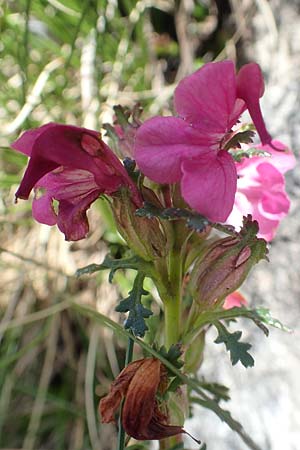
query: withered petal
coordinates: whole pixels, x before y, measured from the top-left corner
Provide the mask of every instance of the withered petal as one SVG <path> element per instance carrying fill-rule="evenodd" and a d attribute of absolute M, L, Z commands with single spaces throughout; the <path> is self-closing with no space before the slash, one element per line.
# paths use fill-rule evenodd
<path fill-rule="evenodd" d="M 128 435 L 138 440 L 150 440 L 161 439 L 186 432 L 181 426 L 171 425 L 167 424 L 167 417 L 159 408 L 156 398 L 156 394 L 159 389 L 161 381 L 165 385 L 166 370 L 160 361 L 155 358 L 146 358 L 131 363 L 123 370 L 112 384 L 109 394 L 100 401 L 99 408 L 103 423 L 114 422 L 114 414 L 119 407 L 122 399 L 125 395 L 125 400 L 122 412 L 122 424 L 124 429 Z"/>
<path fill-rule="evenodd" d="M 159 409 L 155 397 L 161 381 L 164 377 L 165 368 L 158 359 L 150 358 L 145 360 L 138 370 L 136 374 L 132 379 L 128 388 L 122 414 L 122 422 L 124 429 L 129 436 L 139 440 L 143 440 L 160 439 L 185 432 L 180 426 L 171 426 L 166 424 L 167 418 Z"/>
<path fill-rule="evenodd" d="M 131 363 L 122 370 L 118 376 L 111 385 L 110 392 L 106 396 L 101 399 L 99 406 L 99 410 L 101 417 L 101 421 L 104 423 L 114 422 L 114 415 L 120 405 L 122 398 L 126 395 L 128 388 L 129 384 L 139 368 L 145 360 L 141 359 Z"/>
<path fill-rule="evenodd" d="M 128 435 L 129 433 L 132 437 L 136 430 L 144 430 L 148 425 L 154 413 L 155 397 L 158 387 L 160 381 L 161 363 L 158 359 L 153 358 L 149 358 L 144 360 L 143 364 L 138 369 L 131 381 L 127 391 L 122 413 L 122 420 L 123 426 Z"/>
<path fill-rule="evenodd" d="M 129 430 L 125 428 L 124 423 L 123 424 L 124 428 L 128 435 L 136 439 L 141 440 L 159 440 L 185 432 L 181 426 L 174 426 L 165 424 L 167 417 L 159 411 L 158 406 L 155 400 L 154 412 L 152 418 L 144 429 L 133 429 Z M 124 415 L 123 418 L 124 421 Z"/>

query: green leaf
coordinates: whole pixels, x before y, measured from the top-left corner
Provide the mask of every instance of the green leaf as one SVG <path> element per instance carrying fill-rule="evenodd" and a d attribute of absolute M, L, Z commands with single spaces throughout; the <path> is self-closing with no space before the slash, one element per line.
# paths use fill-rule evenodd
<path fill-rule="evenodd" d="M 202 232 L 211 222 L 203 216 L 190 210 L 177 208 L 165 208 L 167 209 L 160 208 L 148 202 L 145 202 L 143 207 L 136 210 L 135 214 L 140 217 L 144 217 L 151 218 L 156 217 L 167 220 L 175 220 L 182 219 L 186 220 L 186 226 L 198 232 Z"/>
<path fill-rule="evenodd" d="M 159 350 L 158 351 L 160 355 L 172 364 L 172 366 L 178 368 L 176 369 L 180 369 L 184 365 L 184 361 L 179 358 L 182 356 L 183 351 L 182 349 L 182 345 L 178 343 L 179 344 L 172 344 L 168 351 L 166 350 L 165 346 L 161 346 Z M 180 385 L 182 385 L 182 379 L 177 376 L 173 379 L 168 387 L 168 391 L 173 392 L 175 392 Z M 167 368 L 169 378 L 170 377 L 174 377 L 174 374 Z"/>
<path fill-rule="evenodd" d="M 203 327 L 210 324 L 213 324 L 217 321 L 223 320 L 230 321 L 234 320 L 237 318 L 244 318 L 252 320 L 264 333 L 268 338 L 269 332 L 268 328 L 264 325 L 263 320 L 266 324 L 268 320 L 264 320 L 257 309 L 252 310 L 244 307 L 235 307 L 227 310 L 222 309 L 215 311 L 211 311 L 205 312 L 198 316 L 197 320 L 195 322 L 191 331 L 187 330 L 187 332 L 184 336 L 183 341 L 184 344 L 189 342 Z M 274 318 L 273 321 L 277 321 Z"/>
<path fill-rule="evenodd" d="M 200 386 L 205 390 L 213 395 L 214 401 L 218 402 L 218 404 L 221 400 L 225 401 L 229 401 L 230 399 L 229 392 L 229 388 L 221 384 L 213 382 L 210 383 L 205 381 L 198 380 L 199 386 Z"/>
<path fill-rule="evenodd" d="M 76 276 L 79 277 L 83 275 L 89 274 L 89 275 L 95 272 L 110 269 L 109 278 L 109 282 L 111 283 L 113 279 L 115 272 L 120 269 L 133 269 L 138 270 L 141 265 L 145 265 L 145 263 L 142 259 L 137 256 L 134 256 L 129 258 L 117 259 L 113 259 L 110 255 L 106 255 L 104 260 L 102 264 L 91 264 L 82 268 L 81 268 L 76 271 Z"/>
<path fill-rule="evenodd" d="M 128 318 L 125 322 L 125 329 L 131 330 L 135 336 L 143 337 L 148 328 L 145 322 L 145 319 L 151 316 L 153 313 L 142 305 L 141 300 L 142 296 L 149 293 L 143 289 L 143 283 L 145 276 L 144 274 L 138 273 L 136 277 L 134 282 L 133 289 L 129 292 L 129 296 L 125 299 L 121 300 L 119 304 L 115 309 L 118 312 L 126 313 L 129 312 Z"/>
<path fill-rule="evenodd" d="M 247 149 L 234 150 L 230 151 L 229 152 L 233 158 L 236 162 L 240 162 L 245 158 L 249 158 L 257 156 L 262 157 L 271 157 L 270 153 L 269 153 L 265 151 L 254 147 L 251 147 Z"/>
<path fill-rule="evenodd" d="M 242 143 L 247 144 L 253 143 L 253 139 L 256 133 L 252 130 L 244 130 L 246 131 L 241 131 L 233 135 L 233 136 L 226 144 L 224 148 L 225 150 L 229 150 L 233 148 L 240 148 L 240 144 Z M 248 152 L 244 150 L 245 153 Z M 233 154 L 236 152 L 232 152 Z"/>
<path fill-rule="evenodd" d="M 186 221 L 186 226 L 191 229 L 197 232 L 203 232 L 208 225 L 228 235 L 233 236 L 238 236 L 242 233 L 238 233 L 232 225 L 226 225 L 212 222 L 202 215 L 195 212 L 187 209 L 175 208 L 162 208 L 158 207 L 151 203 L 146 201 L 143 206 L 143 207 L 136 210 L 135 214 L 140 217 L 144 217 L 151 218 L 156 217 L 165 220 L 176 220 L 181 219 Z M 248 216 L 244 222 L 244 233 L 249 228 L 251 223 L 257 223 L 251 220 L 251 216 Z"/>
<path fill-rule="evenodd" d="M 269 309 L 263 307 L 259 307 L 252 311 L 257 315 L 259 320 L 262 322 L 266 323 L 266 324 L 279 329 L 286 332 L 292 332 L 292 329 L 291 329 L 283 324 L 277 319 L 272 317 Z"/>
<path fill-rule="evenodd" d="M 218 331 L 218 336 L 214 343 L 224 343 L 227 349 L 230 353 L 230 358 L 233 366 L 238 362 L 241 362 L 246 368 L 254 366 L 254 360 L 248 351 L 251 347 L 251 344 L 240 342 L 240 339 L 242 335 L 242 331 L 238 331 L 231 333 L 226 329 L 224 325 L 219 322 L 215 322 L 214 324 Z"/>
<path fill-rule="evenodd" d="M 182 355 L 183 352 L 181 344 L 172 344 L 168 351 L 166 350 L 165 346 L 159 347 L 161 348 L 157 351 L 174 366 L 179 369 L 184 365 L 183 361 L 179 359 Z"/>

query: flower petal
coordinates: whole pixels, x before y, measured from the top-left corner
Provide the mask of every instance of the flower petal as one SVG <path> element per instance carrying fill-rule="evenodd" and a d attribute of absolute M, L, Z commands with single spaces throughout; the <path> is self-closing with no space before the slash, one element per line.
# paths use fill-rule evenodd
<path fill-rule="evenodd" d="M 79 203 L 75 205 L 66 201 L 60 201 L 59 206 L 57 221 L 58 228 L 65 234 L 65 239 L 68 241 L 76 241 L 85 238 L 89 230 L 89 225 L 86 213 L 87 210 L 90 206 L 98 197 L 99 193 L 94 191 L 82 199 Z"/>
<path fill-rule="evenodd" d="M 256 205 L 254 209 L 253 218 L 258 221 L 259 229 L 257 236 L 264 239 L 268 242 L 270 242 L 275 236 L 275 235 L 280 223 L 280 220 L 275 218 L 275 217 L 272 219 L 266 216 L 260 212 Z"/>
<path fill-rule="evenodd" d="M 122 413 L 122 422 L 124 429 L 128 435 L 139 440 L 144 440 L 161 439 L 181 433 L 185 433 L 181 426 L 172 426 L 165 423 L 167 419 L 160 411 L 155 398 L 161 379 L 161 374 L 162 364 L 158 359 L 152 358 L 147 358 L 144 362 L 138 369 L 131 381 L 127 391 Z"/>
<path fill-rule="evenodd" d="M 250 63 L 243 66 L 240 70 L 237 76 L 237 96 L 245 101 L 250 114 L 261 140 L 262 144 L 270 144 L 272 139 L 266 128 L 262 115 L 259 102 L 260 97 L 264 94 L 264 82 L 261 70 L 258 64 L 254 63 Z"/>
<path fill-rule="evenodd" d="M 267 146 L 256 146 L 270 153 L 271 157 L 254 157 L 247 159 L 245 158 L 242 162 L 237 164 L 237 170 L 239 177 L 237 185 L 238 189 L 236 195 L 234 208 L 227 221 L 235 226 L 240 226 L 242 222 L 242 215 L 246 215 L 250 213 L 259 225 L 259 231 L 258 236 L 270 241 L 274 236 L 281 220 L 285 217 L 289 210 L 290 202 L 285 190 L 285 180 L 283 174 L 288 170 L 293 167 L 295 163 L 295 159 L 291 151 L 285 148 L 283 144 L 272 140 L 272 144 L 278 148 L 286 149 L 284 151 L 276 151 L 273 147 Z"/>
<path fill-rule="evenodd" d="M 234 291 L 229 295 L 227 296 L 223 305 L 223 309 L 230 309 L 234 307 L 242 307 L 243 305 L 247 305 L 247 302 L 243 295 L 239 292 L 238 291 Z"/>
<path fill-rule="evenodd" d="M 59 203 L 57 219 L 57 224 L 60 230 L 65 234 L 66 240 L 70 240 L 75 241 L 84 238 L 88 232 L 89 228 L 86 212 L 92 202 L 96 200 L 103 191 L 95 182 L 94 177 L 90 172 L 82 170 L 62 169 L 57 170 L 43 177 L 37 184 L 38 188 L 46 189 L 47 196 L 58 201 Z M 39 222 L 42 217 L 42 212 L 40 207 L 38 218 L 35 214 L 34 216 Z M 47 224 L 52 225 L 52 223 Z"/>
<path fill-rule="evenodd" d="M 254 147 L 258 148 L 271 154 L 271 159 L 266 158 L 265 162 L 268 162 L 278 169 L 282 174 L 283 174 L 290 170 L 294 168 L 296 164 L 296 159 L 292 151 L 285 145 L 281 142 L 276 140 L 272 140 L 271 145 L 258 145 Z M 261 161 L 261 157 L 254 157 L 259 161 Z M 246 165 L 246 160 L 245 163 Z"/>
<path fill-rule="evenodd" d="M 52 201 L 52 196 L 46 193 L 40 197 L 33 200 L 32 207 L 32 214 L 35 220 L 40 223 L 45 224 L 51 226 L 55 225 L 57 222 L 57 216 L 53 208 Z"/>
<path fill-rule="evenodd" d="M 103 423 L 109 423 L 115 421 L 114 414 L 119 407 L 122 399 L 126 394 L 130 383 L 135 374 L 138 369 L 143 363 L 145 359 L 141 359 L 135 361 L 131 363 L 122 370 L 114 382 L 112 383 L 109 394 L 102 398 L 99 405 L 99 410 L 101 415 L 101 419 Z"/>
<path fill-rule="evenodd" d="M 75 169 L 61 168 L 44 176 L 36 185 L 37 188 L 46 189 L 51 196 L 53 198 L 59 201 L 64 200 L 69 202 L 75 205 L 87 195 L 94 191 L 101 193 L 101 189 L 96 183 L 93 174 L 85 170 Z"/>
<path fill-rule="evenodd" d="M 288 213 L 290 206 L 290 200 L 284 192 L 270 192 L 262 196 L 261 205 L 266 215 L 274 216 L 274 214 L 278 218 L 285 217 Z"/>
<path fill-rule="evenodd" d="M 206 134 L 217 133 L 224 135 L 225 132 L 229 131 L 245 108 L 243 103 L 236 103 L 236 81 L 235 68 L 232 61 L 225 61 L 216 63 L 209 63 L 205 65 L 197 71 L 183 79 L 177 86 L 174 99 L 176 111 L 189 122 Z"/>
<path fill-rule="evenodd" d="M 31 156 L 33 146 L 37 138 L 49 128 L 50 128 L 57 125 L 56 124 L 52 122 L 49 123 L 38 128 L 32 129 L 24 132 L 20 138 L 19 138 L 11 144 L 11 147 L 23 153 L 28 156 Z"/>
<path fill-rule="evenodd" d="M 137 439 L 141 439 L 141 435 L 150 422 L 154 412 L 155 398 L 160 380 L 161 362 L 157 359 L 153 358 L 149 358 L 144 360 L 143 364 L 141 365 L 131 381 L 127 391 L 122 413 L 122 423 L 125 430 L 129 435 Z"/>
<path fill-rule="evenodd" d="M 44 175 L 61 166 L 87 170 L 94 173 L 96 168 L 94 160 L 81 146 L 81 140 L 83 133 L 89 134 L 99 138 L 99 133 L 92 131 L 76 127 L 57 124 L 48 124 L 48 126 L 41 127 L 41 133 L 36 130 L 27 132 L 21 137 L 21 141 L 17 144 L 19 148 L 24 147 L 26 142 L 30 142 L 31 148 L 31 157 L 25 173 L 19 188 L 16 194 L 16 197 L 27 199 L 33 187 Z M 33 136 L 35 137 L 34 143 Z"/>
<path fill-rule="evenodd" d="M 233 207 L 237 181 L 237 175 L 235 165 L 231 156 L 225 151 L 221 151 L 216 158 L 187 160 L 182 163 L 182 167 L 183 175 L 181 183 L 181 187 L 182 195 L 189 205 L 209 219 L 218 222 L 225 222 Z"/>
<path fill-rule="evenodd" d="M 138 165 L 142 172 L 151 179 L 159 183 L 171 183 L 179 181 L 181 177 L 181 163 L 183 159 L 215 152 L 208 147 L 208 143 L 198 131 L 179 118 L 169 117 L 155 117 L 145 122 L 137 131 L 135 143 L 135 158 Z"/>

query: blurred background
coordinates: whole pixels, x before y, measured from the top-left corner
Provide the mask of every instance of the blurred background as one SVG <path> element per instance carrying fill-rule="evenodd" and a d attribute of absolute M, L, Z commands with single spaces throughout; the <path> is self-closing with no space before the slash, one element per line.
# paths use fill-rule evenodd
<path fill-rule="evenodd" d="M 230 58 L 239 66 L 254 59 L 261 65 L 266 81 L 266 92 L 261 104 L 269 130 L 299 154 L 300 130 L 300 0 L 294 0 L 65 0 L 1 0 L 0 5 L 0 224 L 0 262 L 1 276 L 0 299 L 0 449 L 112 450 L 116 446 L 115 426 L 100 426 L 97 416 L 97 401 L 123 363 L 125 348 L 124 342 L 83 314 L 68 307 L 67 300 L 73 299 L 96 308 L 118 321 L 120 316 L 114 310 L 117 299 L 126 296 L 131 286 L 131 274 L 116 274 L 117 287 L 108 283 L 106 272 L 78 279 L 74 276 L 76 269 L 90 263 L 100 263 L 109 249 L 113 250 L 119 240 L 104 204 L 100 200 L 89 212 L 91 228 L 88 239 L 74 243 L 65 242 L 63 236 L 56 229 L 37 224 L 31 219 L 31 202 L 14 203 L 14 195 L 26 164 L 26 157 L 10 150 L 9 145 L 23 130 L 53 121 L 101 130 L 104 123 L 112 123 L 115 104 L 133 107 L 138 101 L 144 109 L 144 118 L 157 113 L 167 114 L 172 111 L 172 95 L 177 82 L 205 62 Z M 291 214 L 283 223 L 270 248 L 270 263 L 260 263 L 242 291 L 252 306 L 263 305 L 270 308 L 273 315 L 294 330 L 291 334 L 272 329 L 268 339 L 250 324 L 244 323 L 245 339 L 253 344 L 254 369 L 232 368 L 224 350 L 213 344 L 214 333 L 209 334 L 202 374 L 208 380 L 221 382 L 230 387 L 232 400 L 226 405 L 263 450 L 299 450 L 300 434 L 300 352 L 299 343 L 300 173 L 299 166 L 287 176 L 287 188 L 291 198 Z M 195 407 L 194 415 L 185 427 L 206 442 L 209 450 L 245 450 L 247 446 L 209 411 Z M 195 448 L 195 444 L 187 440 L 187 447 Z"/>

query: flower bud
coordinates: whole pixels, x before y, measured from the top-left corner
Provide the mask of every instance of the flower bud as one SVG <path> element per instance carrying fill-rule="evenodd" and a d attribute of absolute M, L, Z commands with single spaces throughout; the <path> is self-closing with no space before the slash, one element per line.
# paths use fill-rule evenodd
<path fill-rule="evenodd" d="M 257 222 L 251 220 L 250 215 L 248 218 L 244 218 L 244 225 L 240 233 L 233 237 L 219 239 L 209 244 L 196 263 L 191 274 L 190 288 L 196 302 L 205 307 L 212 307 L 216 300 L 221 300 L 234 291 L 243 283 L 253 265 L 254 265 L 260 260 L 266 258 L 267 249 L 265 240 L 256 238 L 258 227 Z"/>
<path fill-rule="evenodd" d="M 129 246 L 135 253 L 147 261 L 150 261 L 167 255 L 168 249 L 167 240 L 160 226 L 158 219 L 154 218 L 139 217 L 135 215 L 136 206 L 133 203 L 127 191 L 123 189 L 118 196 L 113 199 L 113 212 L 115 217 L 118 230 Z"/>

